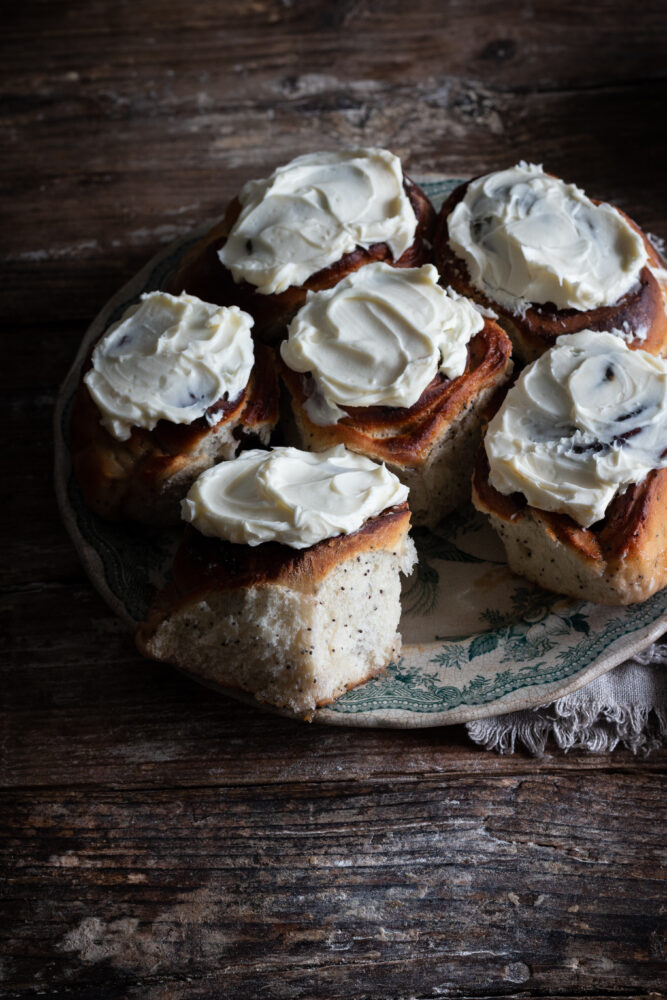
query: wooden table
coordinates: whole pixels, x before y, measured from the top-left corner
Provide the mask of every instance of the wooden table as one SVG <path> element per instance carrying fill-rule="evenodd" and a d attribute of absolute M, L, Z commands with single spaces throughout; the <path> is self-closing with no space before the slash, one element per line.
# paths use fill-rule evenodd
<path fill-rule="evenodd" d="M 443 3 L 360 0 L 95 1 L 26 0 L 5 9 L 2 43 L 3 341 L 2 370 L 7 490 L 2 576 L 4 619 L 0 989 L 3 997 L 133 998 L 458 997 L 657 997 L 667 981 L 664 883 L 661 878 L 665 752 L 637 760 L 628 753 L 498 757 L 469 745 L 462 728 L 406 732 L 338 730 L 291 723 L 233 703 L 137 655 L 131 639 L 89 586 L 60 524 L 51 491 L 51 413 L 58 387 L 88 322 L 109 296 L 161 246 L 219 212 L 243 181 L 298 153 L 341 144 L 381 144 L 402 155 L 408 170 L 468 176 L 527 157 L 619 204 L 651 232 L 667 237 L 665 3 Z"/>

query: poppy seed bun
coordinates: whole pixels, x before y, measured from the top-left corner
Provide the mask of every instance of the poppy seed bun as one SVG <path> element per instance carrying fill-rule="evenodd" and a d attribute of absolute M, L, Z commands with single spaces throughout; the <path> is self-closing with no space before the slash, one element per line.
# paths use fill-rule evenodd
<path fill-rule="evenodd" d="M 220 418 L 212 425 L 203 417 L 188 424 L 177 424 L 161 419 L 152 430 L 134 426 L 128 440 L 118 440 L 101 425 L 99 412 L 83 381 L 79 386 L 73 408 L 70 431 L 71 452 L 74 471 L 87 503 L 98 515 L 107 519 L 126 517 L 145 523 L 178 524 L 180 520 L 180 501 L 201 472 L 217 462 L 235 456 L 242 442 L 267 444 L 278 419 L 278 389 L 275 363 L 271 349 L 258 344 L 255 350 L 255 363 L 245 388 L 234 401 L 221 400 L 209 410 Z"/>
<path fill-rule="evenodd" d="M 630 487 L 611 502 L 602 520 L 589 528 L 580 527 L 569 515 L 549 512 L 529 506 L 520 494 L 503 495 L 489 483 L 489 463 L 482 446 L 478 454 L 473 480 L 473 502 L 476 508 L 489 516 L 492 525 L 503 541 L 511 569 L 546 589 L 600 604 L 631 604 L 643 601 L 667 585 L 667 469 L 652 471 L 642 482 Z"/>
<path fill-rule="evenodd" d="M 268 703 L 305 716 L 382 671 L 400 653 L 400 637 L 396 631 L 400 615 L 400 572 L 409 573 L 417 557 L 408 533 L 410 514 L 405 502 L 368 519 L 358 531 L 330 538 L 301 550 L 270 541 L 253 547 L 204 537 L 190 527 L 177 554 L 171 583 L 158 595 L 137 634 L 137 644 L 142 654 L 171 664 L 217 686 L 241 689 Z"/>

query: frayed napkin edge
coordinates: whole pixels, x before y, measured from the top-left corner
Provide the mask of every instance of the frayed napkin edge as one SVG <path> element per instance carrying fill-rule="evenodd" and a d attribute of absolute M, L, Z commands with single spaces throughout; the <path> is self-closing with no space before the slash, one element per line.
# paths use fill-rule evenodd
<path fill-rule="evenodd" d="M 571 706 L 565 698 L 544 709 L 536 709 L 532 719 L 529 712 L 513 713 L 503 716 L 475 721 L 467 725 L 468 734 L 473 741 L 488 750 L 494 750 L 502 754 L 514 753 L 518 744 L 524 746 L 533 756 L 543 756 L 550 737 L 561 751 L 584 749 L 596 753 L 612 751 L 620 744 L 636 754 L 647 754 L 661 746 L 667 735 L 667 709 L 641 706 L 612 706 L 594 702 L 584 706 Z"/>
<path fill-rule="evenodd" d="M 634 754 L 646 755 L 663 744 L 667 736 L 667 706 L 664 702 L 664 675 L 652 672 L 664 670 L 667 665 L 667 644 L 663 641 L 649 647 L 616 670 L 623 671 L 623 667 L 637 666 L 644 669 L 655 681 L 653 695 L 658 704 L 638 704 L 631 697 L 627 703 L 611 703 L 599 697 L 587 696 L 587 690 L 595 690 L 595 682 L 544 707 L 484 719 L 469 723 L 466 728 L 470 739 L 487 750 L 505 754 L 512 754 L 521 745 L 535 756 L 543 755 L 550 740 L 562 751 L 583 749 L 596 753 L 613 751 L 620 743 Z"/>

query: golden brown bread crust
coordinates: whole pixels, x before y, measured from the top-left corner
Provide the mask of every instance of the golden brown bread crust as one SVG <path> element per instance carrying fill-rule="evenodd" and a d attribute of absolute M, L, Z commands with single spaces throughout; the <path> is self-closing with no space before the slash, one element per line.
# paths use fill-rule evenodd
<path fill-rule="evenodd" d="M 386 509 L 376 516 L 369 519 L 355 532 L 326 539 L 308 548 L 299 550 L 277 542 L 266 542 L 256 546 L 243 545 L 205 536 L 188 525 L 175 557 L 172 579 L 162 591 L 156 595 L 145 622 L 140 625 L 137 637 L 138 648 L 147 656 L 146 645 L 161 623 L 180 608 L 194 603 L 212 592 L 236 591 L 270 584 L 282 586 L 307 594 L 312 593 L 331 570 L 344 561 L 373 550 L 396 551 L 403 545 L 411 521 L 408 506 L 406 502 Z"/>
<path fill-rule="evenodd" d="M 298 421 L 304 436 L 320 450 L 342 443 L 348 448 L 378 460 L 401 466 L 417 466 L 425 462 L 434 446 L 454 421 L 472 405 L 482 392 L 504 379 L 510 361 L 511 344 L 506 334 L 494 321 L 486 319 L 482 330 L 473 337 L 468 346 L 468 357 L 465 372 L 452 380 L 441 374 L 436 375 L 413 406 L 408 408 L 378 406 L 346 408 L 348 415 L 334 425 L 320 426 L 311 422 L 303 407 L 314 384 L 307 376 L 294 372 L 280 359 L 279 364 L 280 375 L 289 392 L 293 409 L 298 412 Z"/>
<path fill-rule="evenodd" d="M 641 482 L 630 487 L 610 503 L 603 520 L 588 528 L 583 528 L 567 515 L 549 512 L 529 506 L 522 494 L 503 495 L 490 484 L 488 460 L 483 445 L 479 451 L 473 477 L 473 501 L 477 509 L 491 516 L 496 527 L 516 534 L 524 521 L 538 524 L 556 559 L 559 551 L 565 550 L 579 566 L 579 583 L 573 579 L 571 589 L 557 591 L 603 603 L 617 604 L 635 603 L 646 599 L 667 585 L 667 469 L 654 470 Z M 512 566 L 516 571 L 528 576 L 547 589 L 557 589 L 549 583 L 549 567 L 542 567 L 542 574 L 532 575 L 528 562 L 520 567 Z M 588 597 L 587 588 L 592 588 L 595 596 Z"/>
<path fill-rule="evenodd" d="M 463 198 L 470 182 L 466 182 L 455 189 L 441 208 L 436 225 L 434 240 L 434 259 L 445 285 L 449 285 L 462 294 L 493 310 L 498 314 L 500 322 L 508 332 L 520 357 L 527 362 L 533 361 L 555 343 L 557 337 L 586 329 L 601 331 L 616 329 L 638 330 L 648 328 L 647 336 L 643 339 L 634 339 L 628 345 L 634 349 L 643 349 L 656 355 L 667 355 L 667 288 L 659 282 L 647 265 L 641 270 L 638 288 L 629 292 L 613 305 L 582 311 L 571 309 L 558 309 L 551 304 L 533 305 L 522 315 L 515 314 L 500 304 L 484 295 L 472 282 L 465 262 L 455 254 L 449 242 L 447 220 L 449 215 Z M 640 228 L 623 211 L 616 209 L 642 237 L 647 251 L 650 267 L 660 268 L 664 266 L 657 252 Z"/>
<path fill-rule="evenodd" d="M 179 522 L 179 502 L 196 476 L 215 461 L 215 437 L 227 433 L 237 440 L 268 435 L 278 421 L 278 387 L 275 360 L 270 348 L 258 344 L 255 349 L 255 362 L 248 384 L 234 401 L 219 400 L 210 410 L 220 414 L 220 421 L 211 427 L 203 417 L 187 425 L 178 425 L 162 419 L 152 431 L 135 427 L 127 441 L 118 441 L 100 424 L 100 414 L 83 381 L 79 385 L 73 408 L 70 430 L 70 446 L 74 471 L 88 505 L 98 514 L 107 519 L 127 517 L 144 522 L 166 524 Z"/>
<path fill-rule="evenodd" d="M 266 295 L 258 293 L 253 285 L 244 281 L 236 284 L 231 273 L 220 261 L 218 254 L 241 210 L 239 199 L 235 197 L 227 208 L 224 218 L 187 252 L 175 274 L 170 281 L 168 290 L 174 294 L 186 291 L 208 302 L 226 306 L 235 304 L 254 317 L 253 335 L 268 342 L 280 339 L 284 334 L 286 325 L 305 301 L 308 291 L 318 291 L 332 287 L 348 275 L 366 264 L 377 261 L 385 261 L 398 267 L 415 267 L 431 261 L 431 246 L 435 221 L 435 213 L 428 198 L 415 183 L 405 176 L 404 185 L 417 219 L 417 227 L 414 242 L 395 263 L 387 243 L 377 243 L 366 249 L 359 247 L 336 262 L 312 275 L 302 286 L 290 286 L 284 292 Z"/>

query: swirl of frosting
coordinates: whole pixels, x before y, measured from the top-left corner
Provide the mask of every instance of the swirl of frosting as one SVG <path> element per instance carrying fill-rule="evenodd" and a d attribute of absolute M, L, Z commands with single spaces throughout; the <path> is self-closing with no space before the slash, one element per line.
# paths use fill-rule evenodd
<path fill-rule="evenodd" d="M 274 171 L 269 178 L 247 182 L 239 195 L 242 210 L 219 254 L 220 260 L 231 272 L 235 281 L 246 280 L 262 294 L 280 293 L 290 286 L 303 284 L 311 275 L 335 262 L 358 246 L 367 248 L 376 243 L 387 243 L 396 261 L 414 241 L 417 221 L 404 187 L 400 160 L 393 154 L 380 148 L 363 148 L 333 152 L 319 152 L 301 156 Z"/>
<path fill-rule="evenodd" d="M 541 166 L 521 162 L 517 166 L 473 180 L 468 186 L 464 197 L 448 217 L 449 242 L 456 254 L 465 260 L 473 284 L 482 292 L 512 312 L 522 313 L 533 303 L 552 303 L 559 309 L 586 310 L 615 303 L 636 283 L 647 260 L 647 252 L 642 238 L 614 208 L 607 204 L 596 205 L 576 186 L 545 174 Z"/>
<path fill-rule="evenodd" d="M 485 441 L 491 484 L 503 494 L 519 492 L 536 508 L 568 514 L 585 528 L 601 519 L 614 496 L 633 483 L 641 482 L 652 469 L 667 467 L 667 361 L 643 351 L 632 351 L 615 334 L 586 331 L 560 337 L 554 347 L 525 369 L 489 425 Z"/>
<path fill-rule="evenodd" d="M 292 370 L 311 373 L 317 390 L 306 401 L 306 410 L 313 423 L 330 424 L 345 416 L 343 407 L 370 406 L 409 407 L 415 404 L 438 371 L 452 378 L 462 374 L 466 366 L 468 340 L 483 327 L 482 317 L 468 301 L 458 296 L 456 300 L 438 285 L 438 271 L 431 265 L 410 269 L 396 269 L 384 263 L 374 263 L 359 269 L 333 288 L 309 295 L 307 301 L 290 325 L 288 339 L 281 344 L 281 357 Z"/>
<path fill-rule="evenodd" d="M 341 445 L 320 453 L 304 452 L 291 447 L 277 447 L 270 451 L 252 450 L 244 452 L 235 460 L 221 463 L 207 470 L 198 478 L 181 504 L 182 516 L 203 534 L 253 546 L 270 541 L 275 541 L 297 549 L 307 548 L 327 538 L 356 531 L 366 520 L 407 499 L 408 490 L 391 471 L 367 458 L 347 450 Z"/>
<path fill-rule="evenodd" d="M 218 421 L 219 415 L 207 413 L 208 408 L 224 397 L 234 400 L 247 385 L 254 359 L 251 331 L 253 319 L 235 306 L 227 308 L 209 304 L 185 293 L 175 296 L 162 292 L 143 294 L 139 303 L 129 308 L 118 323 L 111 325 L 92 352 L 92 368 L 84 375 L 84 381 L 101 415 L 101 423 L 118 440 L 127 440 L 134 426 L 152 430 L 160 419 L 186 425 L 203 415 L 211 425 Z"/>

